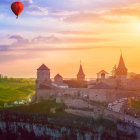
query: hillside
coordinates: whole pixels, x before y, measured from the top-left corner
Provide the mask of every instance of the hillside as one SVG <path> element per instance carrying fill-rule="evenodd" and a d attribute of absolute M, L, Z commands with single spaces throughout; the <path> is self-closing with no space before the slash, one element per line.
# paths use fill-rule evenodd
<path fill-rule="evenodd" d="M 31 79 L 17 78 L 10 78 L 8 79 L 0 79 L 0 106 L 3 106 L 4 102 L 11 102 L 17 100 L 17 101 L 20 100 L 25 100 L 31 97 L 35 92 L 35 79 Z"/>
<path fill-rule="evenodd" d="M 119 129 L 118 125 L 121 125 L 121 121 L 119 124 L 119 120 L 117 123 L 109 120 L 107 120 L 101 117 L 97 118 L 80 116 L 70 114 L 64 111 L 66 107 L 63 103 L 59 104 L 57 103 L 53 100 L 48 100 L 46 101 L 40 102 L 28 105 L 21 106 L 17 106 L 12 108 L 6 108 L 0 109 L 0 139 L 7 140 L 7 139 L 11 140 L 15 139 L 13 140 L 33 139 L 38 140 L 43 139 L 51 140 L 49 139 L 62 140 L 83 140 L 81 139 L 88 140 L 98 139 L 107 140 L 125 140 L 123 139 L 132 140 L 136 140 L 137 136 L 136 132 L 131 130 L 131 133 L 127 132 L 127 133 L 123 130 Z M 127 124 L 125 125 L 129 127 Z M 124 129 L 126 130 L 126 126 Z"/>

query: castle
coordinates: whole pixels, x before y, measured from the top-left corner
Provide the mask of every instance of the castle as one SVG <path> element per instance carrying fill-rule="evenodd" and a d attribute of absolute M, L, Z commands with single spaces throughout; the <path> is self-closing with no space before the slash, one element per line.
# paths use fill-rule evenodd
<path fill-rule="evenodd" d="M 121 54 L 118 66 L 113 68 L 112 74 L 113 75 L 109 76 L 109 73 L 104 70 L 101 70 L 101 71 L 97 73 L 97 78 L 94 82 L 85 80 L 85 75 L 81 64 L 80 62 L 80 67 L 77 75 L 77 79 L 73 80 L 65 81 L 62 76 L 59 73 L 55 76 L 53 81 L 51 80 L 50 75 L 50 70 L 46 65 L 42 64 L 37 70 L 36 91 L 36 98 L 38 99 L 42 98 L 45 99 L 50 97 L 51 96 L 61 97 L 64 95 L 76 96 L 81 97 L 87 96 L 92 100 L 98 101 L 101 102 L 108 102 L 112 101 L 120 96 L 125 95 L 123 96 L 129 95 L 127 96 L 139 95 L 138 90 L 140 90 L 140 78 L 127 78 L 128 73 L 128 69 L 126 68 L 122 54 Z M 74 86 L 70 86 L 72 82 Z"/>
<path fill-rule="evenodd" d="M 100 84 L 98 83 L 103 83 L 108 85 L 109 86 L 113 88 L 118 88 L 123 89 L 127 88 L 127 69 L 124 62 L 122 55 L 121 53 L 120 60 L 118 66 L 115 71 L 113 76 L 108 77 L 109 73 L 104 70 L 101 70 L 101 71 L 97 73 L 97 80 L 96 85 Z M 42 64 L 37 70 L 37 88 L 43 87 L 43 86 L 47 88 L 47 87 L 54 88 L 52 87 L 64 88 L 68 88 L 68 85 L 63 82 L 64 81 L 62 76 L 59 74 L 58 74 L 54 77 L 54 81 L 52 83 L 50 76 L 50 70 L 46 65 Z M 77 81 L 81 82 L 84 81 L 85 81 L 85 75 L 81 64 L 80 62 L 80 67 L 77 76 Z M 93 86 L 94 88 L 94 85 Z"/>

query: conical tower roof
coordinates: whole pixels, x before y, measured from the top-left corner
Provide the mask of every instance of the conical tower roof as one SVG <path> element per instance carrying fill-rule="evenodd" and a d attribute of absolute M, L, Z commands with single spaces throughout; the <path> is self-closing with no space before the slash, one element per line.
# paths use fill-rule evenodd
<path fill-rule="evenodd" d="M 82 76 L 80 75 L 85 76 L 84 72 L 83 71 L 82 65 L 80 64 L 79 72 L 78 72 L 77 76 Z"/>
<path fill-rule="evenodd" d="M 64 78 L 59 74 L 58 74 L 53 78 Z"/>
<path fill-rule="evenodd" d="M 44 64 L 43 64 L 36 70 L 51 70 Z"/>
<path fill-rule="evenodd" d="M 122 55 L 121 53 L 120 60 L 118 66 L 116 70 L 116 75 L 127 75 L 127 69 L 124 62 Z"/>

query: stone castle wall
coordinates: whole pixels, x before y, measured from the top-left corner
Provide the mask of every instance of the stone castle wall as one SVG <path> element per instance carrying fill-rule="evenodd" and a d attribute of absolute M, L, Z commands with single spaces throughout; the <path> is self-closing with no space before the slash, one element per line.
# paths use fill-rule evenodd
<path fill-rule="evenodd" d="M 82 88 L 78 89 L 70 88 L 68 89 L 49 89 L 51 90 L 47 89 L 37 89 L 36 94 L 37 99 L 41 99 L 43 100 L 48 99 L 52 97 L 65 97 L 63 96 L 67 97 L 70 96 L 76 98 L 85 98 L 86 94 L 89 98 L 89 100 L 91 100 L 99 102 L 104 102 L 109 103 L 107 102 L 112 102 L 119 98 L 126 97 L 136 96 L 140 95 L 140 93 L 138 92 L 122 90 L 108 89 L 86 89 Z"/>
<path fill-rule="evenodd" d="M 99 82 L 102 82 L 115 89 L 120 88 L 120 89 L 135 90 L 140 90 L 140 79 L 124 79 L 126 78 L 123 79 L 122 77 L 121 81 L 120 83 L 120 79 L 116 80 L 118 79 L 105 79 Z"/>
<path fill-rule="evenodd" d="M 127 82 L 127 89 L 136 90 L 140 90 L 140 79 L 128 79 Z"/>
<path fill-rule="evenodd" d="M 53 89 L 49 90 L 45 89 L 37 89 L 36 93 L 37 97 L 37 99 L 45 99 L 43 100 L 50 98 L 54 96 L 55 97 L 61 97 L 66 96 L 64 97 L 68 96 L 67 97 L 69 96 L 77 98 L 81 97 L 85 98 L 84 97 L 88 96 L 90 100 L 96 101 L 99 102 L 110 102 L 114 100 L 116 95 L 114 94 L 114 90 L 100 89 L 89 89 L 79 88 L 79 89 L 74 88 L 70 88 L 68 89 Z"/>
<path fill-rule="evenodd" d="M 48 99 L 53 98 L 55 99 L 59 97 L 62 101 L 64 96 L 66 100 L 67 99 L 70 97 L 74 98 L 75 99 L 85 99 L 87 96 L 89 100 L 104 103 L 109 103 L 114 101 L 120 98 L 126 97 L 139 96 L 140 96 L 140 92 L 138 91 L 121 90 L 111 89 L 95 89 L 79 88 L 71 88 L 67 89 L 37 89 L 36 92 L 36 96 L 37 100 L 44 100 Z"/>
<path fill-rule="evenodd" d="M 117 83 L 116 79 L 105 79 L 100 81 L 115 89 L 116 87 L 117 89 Z"/>
<path fill-rule="evenodd" d="M 37 71 L 37 86 L 36 84 L 37 88 L 39 88 L 40 84 L 45 83 L 51 82 L 50 77 L 50 71 L 48 70 L 40 70 L 42 71 Z"/>

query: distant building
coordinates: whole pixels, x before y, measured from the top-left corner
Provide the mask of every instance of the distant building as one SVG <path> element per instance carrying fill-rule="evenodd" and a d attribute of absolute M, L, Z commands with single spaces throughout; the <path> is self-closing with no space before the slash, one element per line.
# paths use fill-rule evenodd
<path fill-rule="evenodd" d="M 118 66 L 116 70 L 116 74 L 117 86 L 119 88 L 126 88 L 127 84 L 127 69 L 124 62 L 122 55 L 121 53 L 120 60 Z"/>
<path fill-rule="evenodd" d="M 63 77 L 59 74 L 58 74 L 54 77 L 54 81 L 57 82 L 63 83 Z"/>
<path fill-rule="evenodd" d="M 53 81 L 52 85 L 58 88 L 68 88 L 68 84 L 64 83 L 63 82 L 63 77 L 59 74 L 57 74 L 54 78 L 54 83 Z"/>
<path fill-rule="evenodd" d="M 80 81 L 84 81 L 85 79 L 85 75 L 83 71 L 82 65 L 80 64 L 79 72 L 78 72 L 77 76 L 77 80 Z"/>
<path fill-rule="evenodd" d="M 51 83 L 50 74 L 50 70 L 46 65 L 42 64 L 37 70 L 37 82 L 36 80 L 37 84 L 37 88 L 41 87 L 40 86 L 40 85 L 49 84 Z"/>
<path fill-rule="evenodd" d="M 97 73 L 97 79 L 103 79 L 103 80 L 108 78 L 108 74 L 110 74 L 104 70 L 101 70 L 101 71 Z"/>

